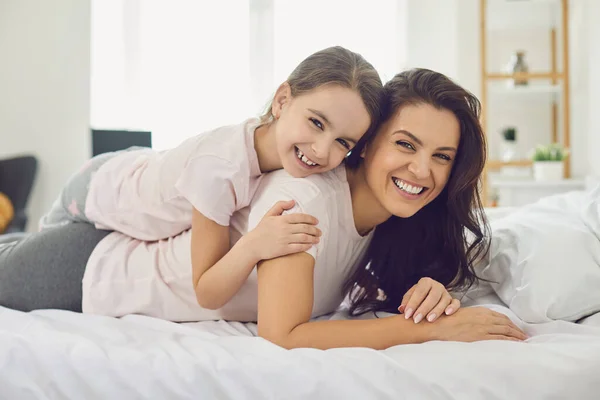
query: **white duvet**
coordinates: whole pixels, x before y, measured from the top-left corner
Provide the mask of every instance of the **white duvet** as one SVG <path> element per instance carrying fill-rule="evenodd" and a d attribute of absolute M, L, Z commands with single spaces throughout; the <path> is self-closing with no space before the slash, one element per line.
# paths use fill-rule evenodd
<path fill-rule="evenodd" d="M 177 324 L 141 316 L 130 316 L 119 319 L 51 310 L 26 313 L 0 308 L 0 399 L 375 399 L 598 399 L 600 368 L 600 319 L 592 316 L 583 324 L 558 321 L 534 325 L 522 323 L 492 295 L 477 301 L 513 317 L 532 337 L 524 343 L 493 341 L 472 343 L 444 342 L 397 346 L 384 351 L 357 348 L 322 351 L 307 349 L 287 351 L 253 335 L 255 325 L 220 321 L 189 324 Z M 329 318 L 345 318 L 340 313 Z"/>

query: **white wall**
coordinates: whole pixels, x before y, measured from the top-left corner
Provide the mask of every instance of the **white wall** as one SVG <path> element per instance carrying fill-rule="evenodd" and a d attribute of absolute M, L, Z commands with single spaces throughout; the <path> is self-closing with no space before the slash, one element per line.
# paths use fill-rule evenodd
<path fill-rule="evenodd" d="M 454 79 L 458 79 L 458 55 L 457 24 L 458 0 L 406 0 L 407 17 L 406 40 L 406 67 L 413 68 L 417 67 L 433 69 Z"/>
<path fill-rule="evenodd" d="M 35 230 L 39 217 L 47 210 L 70 175 L 90 155 L 91 141 L 89 131 L 90 101 L 89 91 L 90 71 L 90 0 L 0 0 L 0 158 L 20 153 L 31 153 L 38 157 L 40 162 L 39 173 L 29 205 L 29 230 Z"/>
<path fill-rule="evenodd" d="M 600 26 L 597 21 L 600 16 L 600 3 L 596 0 L 588 0 L 589 6 L 588 23 L 590 38 L 588 45 L 589 69 L 589 97 L 588 110 L 589 116 L 587 129 L 589 133 L 588 138 L 588 156 L 590 163 L 591 172 L 600 178 L 600 158 L 598 153 L 600 150 L 600 44 Z M 596 74 L 591 72 L 596 70 Z"/>
<path fill-rule="evenodd" d="M 589 157 L 589 145 L 593 135 L 588 123 L 590 107 L 591 81 L 596 77 L 591 72 L 588 54 L 593 43 L 597 43 L 600 38 L 599 31 L 594 35 L 590 28 L 592 20 L 591 14 L 593 6 L 597 5 L 597 0 L 570 0 L 570 61 L 571 109 L 571 146 L 573 153 L 571 160 L 572 171 L 574 175 L 585 176 L 593 173 L 591 165 L 594 157 Z"/>

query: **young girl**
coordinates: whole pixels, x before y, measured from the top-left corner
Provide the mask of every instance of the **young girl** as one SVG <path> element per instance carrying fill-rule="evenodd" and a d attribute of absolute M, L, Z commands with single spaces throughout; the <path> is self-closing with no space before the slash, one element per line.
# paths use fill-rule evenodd
<path fill-rule="evenodd" d="M 379 108 L 383 87 L 378 73 L 362 56 L 341 47 L 331 47 L 315 53 L 301 62 L 276 92 L 268 110 L 261 118 L 251 118 L 238 125 L 226 126 L 190 138 L 174 149 L 159 153 L 150 149 L 135 149 L 96 156 L 71 179 L 48 215 L 42 219 L 41 229 L 69 222 L 90 222 L 100 229 L 119 231 L 136 239 L 151 241 L 172 237 L 192 227 L 192 254 L 193 282 L 199 304 L 203 307 L 214 309 L 222 306 L 236 293 L 258 261 L 306 250 L 319 241 L 318 221 L 310 215 L 301 214 L 280 216 L 284 211 L 293 208 L 294 202 L 276 203 L 259 225 L 242 240 L 229 237 L 230 218 L 233 213 L 248 206 L 264 173 L 283 168 L 293 177 L 304 177 L 336 168 L 363 136 L 377 126 L 381 113 Z"/>

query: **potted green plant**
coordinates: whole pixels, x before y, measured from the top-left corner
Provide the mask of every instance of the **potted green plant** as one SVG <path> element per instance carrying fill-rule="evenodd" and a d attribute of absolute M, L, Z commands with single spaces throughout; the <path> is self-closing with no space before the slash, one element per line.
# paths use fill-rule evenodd
<path fill-rule="evenodd" d="M 563 179 L 564 175 L 564 161 L 568 156 L 569 152 L 567 148 L 557 143 L 553 143 L 548 145 L 539 145 L 532 151 L 531 156 L 533 163 L 533 174 L 535 179 L 539 181 L 550 181 Z"/>

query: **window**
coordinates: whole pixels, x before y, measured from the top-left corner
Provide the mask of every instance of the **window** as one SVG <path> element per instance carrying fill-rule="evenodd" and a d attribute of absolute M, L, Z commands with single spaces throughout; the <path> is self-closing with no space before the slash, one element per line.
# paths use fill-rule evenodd
<path fill-rule="evenodd" d="M 94 0 L 92 11 L 92 127 L 98 129 L 132 129 L 152 131 L 153 146 L 158 150 L 173 147 L 188 137 L 221 125 L 236 123 L 261 112 L 278 86 L 301 60 L 316 50 L 333 45 L 341 45 L 360 53 L 378 69 L 385 81 L 402 67 L 403 47 L 399 0 L 379 0 L 375 2 L 364 0 L 237 0 L 211 1 L 177 0 Z"/>

